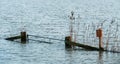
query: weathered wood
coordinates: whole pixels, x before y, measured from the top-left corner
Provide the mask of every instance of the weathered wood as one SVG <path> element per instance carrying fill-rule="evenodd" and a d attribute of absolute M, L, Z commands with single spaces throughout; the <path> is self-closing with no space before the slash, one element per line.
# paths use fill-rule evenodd
<path fill-rule="evenodd" d="M 21 31 L 20 36 L 8 37 L 10 38 L 4 38 L 7 40 L 13 41 L 17 39 L 21 39 L 21 43 L 26 43 L 27 39 L 27 35 L 26 32 L 22 32 Z"/>
<path fill-rule="evenodd" d="M 16 39 L 20 39 L 22 37 L 20 36 L 16 36 L 12 37 L 4 38 L 7 40 L 11 40 L 12 41 Z"/>
<path fill-rule="evenodd" d="M 26 32 L 21 32 L 21 42 L 26 43 L 27 40 L 27 36 Z"/>
<path fill-rule="evenodd" d="M 66 42 L 67 44 L 76 46 L 81 47 L 87 50 L 95 50 L 100 51 L 104 51 L 104 49 L 103 48 L 99 49 L 101 48 L 94 47 L 87 45 L 82 44 L 73 42 Z"/>
<path fill-rule="evenodd" d="M 71 36 L 67 36 L 66 38 L 65 36 L 65 48 L 72 48 L 72 45 L 67 42 L 71 42 Z"/>

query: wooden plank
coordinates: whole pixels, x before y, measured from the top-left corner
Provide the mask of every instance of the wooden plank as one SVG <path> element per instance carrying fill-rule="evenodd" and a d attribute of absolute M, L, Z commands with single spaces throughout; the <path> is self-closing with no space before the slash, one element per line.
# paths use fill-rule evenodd
<path fill-rule="evenodd" d="M 20 36 L 13 36 L 15 37 L 4 38 L 7 40 L 11 40 L 12 41 L 16 39 L 20 39 L 22 37 Z"/>
<path fill-rule="evenodd" d="M 66 43 L 74 46 L 76 46 L 81 47 L 87 50 L 94 50 L 101 51 L 99 50 L 104 51 L 104 49 L 100 49 L 96 47 L 94 47 L 87 45 L 82 44 L 73 42 L 68 42 Z"/>

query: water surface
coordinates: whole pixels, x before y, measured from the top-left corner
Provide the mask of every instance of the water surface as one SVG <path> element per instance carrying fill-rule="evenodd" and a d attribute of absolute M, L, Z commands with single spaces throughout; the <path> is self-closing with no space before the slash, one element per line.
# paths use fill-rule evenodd
<path fill-rule="evenodd" d="M 7 41 L 3 39 L 10 36 L 12 36 L 19 35 L 19 31 L 20 32 L 23 30 L 27 31 L 28 34 L 37 35 L 55 38 L 60 39 L 64 39 L 65 36 L 69 35 L 69 20 L 68 15 L 70 15 L 70 12 L 73 11 L 75 12 L 75 16 L 80 15 L 81 18 L 80 21 L 86 23 L 90 23 L 92 22 L 97 23 L 101 22 L 106 19 L 107 19 L 107 21 L 111 20 L 112 18 L 116 18 L 119 23 L 120 13 L 120 6 L 119 8 L 120 1 L 118 0 L 71 0 L 19 0 L 21 1 L 13 0 L 0 0 L 0 47 L 0 64 L 119 64 L 120 62 L 120 58 L 118 53 L 103 52 L 93 51 L 86 51 L 81 49 L 71 50 L 66 50 L 64 46 L 64 42 L 62 41 L 52 41 L 51 40 L 52 44 L 42 43 L 43 42 L 30 41 L 25 44 L 22 44 L 17 42 Z M 109 22 L 105 24 L 104 27 L 108 27 Z M 83 27 L 84 25 L 85 24 L 81 25 Z M 78 42 L 82 42 L 84 41 L 80 41 Z M 80 29 L 82 29 L 81 26 Z M 42 40 L 44 39 L 39 39 Z"/>

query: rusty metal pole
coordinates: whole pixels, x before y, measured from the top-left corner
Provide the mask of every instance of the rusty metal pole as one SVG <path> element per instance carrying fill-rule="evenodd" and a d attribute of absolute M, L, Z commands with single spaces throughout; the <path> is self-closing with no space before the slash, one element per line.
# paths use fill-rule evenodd
<path fill-rule="evenodd" d="M 96 34 L 99 39 L 99 48 L 100 50 L 104 50 L 103 46 L 102 37 L 102 29 L 101 28 L 97 30 L 96 29 Z"/>
<path fill-rule="evenodd" d="M 103 46 L 102 37 L 99 37 L 99 46 L 100 50 L 103 50 Z"/>

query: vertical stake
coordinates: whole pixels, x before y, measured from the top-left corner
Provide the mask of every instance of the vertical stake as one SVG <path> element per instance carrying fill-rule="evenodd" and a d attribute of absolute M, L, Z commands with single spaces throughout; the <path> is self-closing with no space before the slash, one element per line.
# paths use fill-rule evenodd
<path fill-rule="evenodd" d="M 21 32 L 21 41 L 22 43 L 26 43 L 27 39 L 27 37 L 26 32 Z"/>
<path fill-rule="evenodd" d="M 65 36 L 65 48 L 72 48 L 72 45 L 68 44 L 71 42 L 71 36 L 67 36 L 66 38 Z"/>

